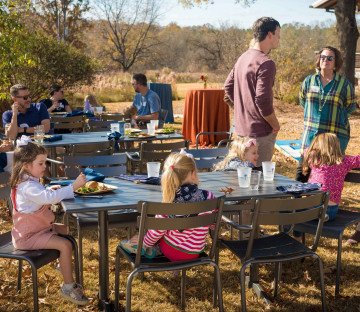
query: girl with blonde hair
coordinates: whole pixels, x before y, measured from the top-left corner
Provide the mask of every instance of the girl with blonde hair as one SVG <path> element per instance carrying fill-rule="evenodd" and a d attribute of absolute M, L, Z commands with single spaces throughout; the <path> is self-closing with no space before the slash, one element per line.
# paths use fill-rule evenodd
<path fill-rule="evenodd" d="M 198 188 L 199 181 L 195 162 L 191 154 L 183 152 L 170 154 L 165 162 L 161 180 L 162 196 L 162 202 L 167 203 L 197 202 L 215 198 L 214 194 L 209 191 L 203 190 Z M 200 253 L 204 250 L 208 233 L 209 225 L 203 227 L 180 230 L 149 230 L 146 234 L 143 241 L 145 250 L 150 247 L 159 246 L 161 253 L 171 261 L 178 261 L 198 258 Z M 131 239 L 132 244 L 137 244 L 138 236 L 136 236 Z M 157 218 L 169 218 L 169 215 L 158 215 Z"/>
<path fill-rule="evenodd" d="M 336 134 L 330 133 L 321 133 L 316 136 L 309 147 L 305 152 L 303 167 L 303 173 L 305 174 L 310 170 L 311 170 L 309 182 L 314 183 L 319 183 L 322 185 L 321 189 L 330 193 L 329 203 L 327 210 L 328 220 L 333 220 L 336 216 L 341 198 L 341 194 L 344 184 L 346 174 L 352 169 L 360 167 L 360 155 L 354 156 L 344 156 L 341 151 L 340 142 Z"/>
<path fill-rule="evenodd" d="M 228 171 L 235 170 L 239 167 L 248 167 L 255 168 L 256 164 L 259 157 L 257 144 L 255 139 L 247 138 L 237 138 L 231 143 L 228 155 L 224 158 L 225 159 L 214 166 L 214 171 Z"/>

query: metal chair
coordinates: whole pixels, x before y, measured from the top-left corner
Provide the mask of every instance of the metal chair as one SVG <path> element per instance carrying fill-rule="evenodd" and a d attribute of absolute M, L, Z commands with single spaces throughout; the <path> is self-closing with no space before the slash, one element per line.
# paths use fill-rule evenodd
<path fill-rule="evenodd" d="M 17 283 L 17 291 L 21 292 L 21 286 L 23 261 L 27 261 L 31 265 L 33 288 L 33 301 L 34 311 L 39 311 L 38 294 L 38 285 L 37 270 L 42 267 L 59 258 L 60 254 L 58 250 L 51 249 L 35 250 L 16 250 L 12 243 L 11 231 L 1 234 L 0 235 L 0 258 L 15 259 L 19 261 Z M 10 188 L 7 184 L 8 173 L 0 173 L 0 184 L 4 185 L 0 189 L 0 198 L 10 199 Z M 80 284 L 80 275 L 78 261 L 78 251 L 76 242 L 73 237 L 67 235 L 65 236 L 72 244 L 74 252 L 76 282 Z M 12 208 L 8 210 L 12 213 Z"/>
<path fill-rule="evenodd" d="M 63 161 L 65 174 L 68 178 L 76 178 L 82 168 L 90 167 L 103 174 L 108 177 L 111 176 L 117 176 L 126 172 L 127 159 L 126 155 L 122 153 L 123 154 L 118 154 L 98 156 L 65 156 Z M 98 228 L 98 213 L 75 213 L 70 215 L 75 219 L 77 229 L 79 257 L 80 281 L 83 282 L 83 232 L 86 230 L 93 230 Z M 135 227 L 138 215 L 139 215 L 136 209 L 125 209 L 121 210 L 115 210 L 109 211 L 108 216 L 109 228 L 119 228 L 119 227 L 131 229 Z M 64 223 L 68 223 L 66 219 Z M 131 234 L 130 231 L 128 237 Z"/>
<path fill-rule="evenodd" d="M 179 151 L 183 148 L 188 148 L 188 141 L 183 141 L 167 143 L 149 143 L 145 142 L 141 143 L 139 152 L 133 153 L 126 152 L 130 163 L 130 170 L 132 173 L 137 170 L 141 173 L 146 173 L 146 162 L 159 161 L 163 163 L 170 153 Z"/>
<path fill-rule="evenodd" d="M 214 292 L 214 307 L 218 298 L 218 303 L 219 311 L 223 311 L 222 294 L 219 268 L 215 262 L 214 257 L 220 224 L 223 204 L 223 198 L 193 203 L 159 203 L 142 201 L 138 203 L 138 209 L 141 213 L 138 247 L 136 255 L 127 253 L 119 244 L 116 251 L 115 284 L 115 310 L 119 311 L 119 289 L 120 257 L 122 256 L 131 263 L 133 269 L 127 279 L 126 288 L 126 307 L 125 311 L 131 311 L 131 292 L 132 282 L 135 276 L 144 272 L 154 272 L 180 270 L 182 271 L 181 282 L 181 308 L 185 309 L 185 294 L 186 270 L 192 267 L 203 265 L 210 265 L 214 267 L 217 293 Z M 212 241 L 209 254 L 202 253 L 199 258 L 193 260 L 172 262 L 164 256 L 148 259 L 140 255 L 141 253 L 145 232 L 150 229 L 157 230 L 181 230 L 189 228 L 195 228 L 209 225 L 210 224 L 215 224 L 212 237 Z M 157 218 L 156 215 L 163 215 L 165 211 L 169 215 L 174 215 L 174 218 Z"/>
<path fill-rule="evenodd" d="M 95 132 L 110 131 L 110 126 L 112 122 L 110 121 L 103 121 L 93 120 L 89 120 L 87 124 L 88 126 L 88 131 L 91 132 Z"/>
<path fill-rule="evenodd" d="M 226 148 L 210 148 L 208 149 L 189 149 L 185 151 L 193 156 L 198 170 L 199 169 L 206 169 L 211 170 L 215 164 L 223 160 L 228 153 L 229 150 Z"/>
<path fill-rule="evenodd" d="M 78 116 L 73 116 L 69 117 L 59 116 L 52 116 L 50 117 L 50 121 L 54 130 L 55 133 L 70 132 L 83 132 L 85 123 L 84 124 L 84 119 L 82 115 Z"/>
<path fill-rule="evenodd" d="M 108 140 L 110 141 L 94 143 L 82 144 L 75 144 L 70 146 L 69 149 L 69 154 L 72 156 L 95 156 L 106 155 L 110 155 L 114 153 L 114 141 Z"/>
<path fill-rule="evenodd" d="M 321 259 L 315 252 L 319 241 L 328 202 L 328 193 L 320 193 L 299 198 L 287 198 L 257 199 L 252 210 L 252 219 L 251 226 L 243 226 L 223 217 L 227 224 L 241 231 L 250 231 L 250 235 L 249 240 L 220 240 L 220 244 L 230 250 L 233 254 L 239 258 L 242 264 L 240 271 L 241 293 L 241 308 L 243 312 L 246 312 L 245 275 L 245 271 L 248 266 L 269 263 L 276 263 L 274 297 L 277 297 L 278 287 L 278 282 L 281 277 L 281 264 L 282 262 L 295 260 L 310 257 L 317 259 L 319 264 L 319 270 L 322 300 L 322 310 L 325 311 L 325 294 L 323 268 L 323 264 Z M 277 225 L 282 226 L 288 224 L 294 224 L 303 222 L 317 218 L 317 230 L 314 241 L 311 249 L 307 247 L 285 233 L 281 232 L 272 235 L 258 238 L 260 225 Z M 257 279 L 252 269 L 250 283 Z M 218 260 L 218 251 L 217 253 L 217 262 Z"/>
<path fill-rule="evenodd" d="M 342 244 L 343 234 L 346 228 L 360 221 L 360 212 L 350 211 L 339 209 L 335 219 L 324 223 L 322 231 L 321 236 L 338 240 L 337 252 L 336 269 L 335 296 L 339 296 L 340 292 L 341 260 L 342 252 Z M 316 221 L 310 221 L 305 223 L 295 225 L 294 230 L 298 231 L 303 233 L 303 243 L 305 243 L 305 234 L 307 233 L 315 235 L 316 231 Z M 355 169 L 347 174 L 345 181 L 355 183 L 360 183 L 360 169 Z"/>
<path fill-rule="evenodd" d="M 125 115 L 123 114 L 117 114 L 103 113 L 101 116 L 101 120 L 104 121 L 123 121 L 125 117 Z"/>

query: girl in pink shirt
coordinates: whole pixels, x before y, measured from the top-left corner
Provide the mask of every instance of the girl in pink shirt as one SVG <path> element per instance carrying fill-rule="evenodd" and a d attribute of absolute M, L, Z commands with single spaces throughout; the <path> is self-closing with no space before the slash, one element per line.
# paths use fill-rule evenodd
<path fill-rule="evenodd" d="M 314 183 L 321 183 L 322 185 L 321 189 L 330 193 L 329 204 L 328 203 L 327 213 L 329 220 L 333 220 L 337 213 L 341 198 L 341 194 L 344 184 L 346 174 L 353 169 L 360 167 L 360 155 L 354 156 L 344 156 L 341 152 L 339 140 L 335 134 L 331 133 L 321 133 L 315 137 L 305 154 L 303 166 L 303 173 L 306 174 L 310 168 L 311 170 L 309 182 Z"/>
<path fill-rule="evenodd" d="M 64 283 L 61 288 L 61 293 L 64 298 L 73 302 L 79 305 L 84 305 L 89 302 L 88 298 L 84 295 L 82 287 L 74 282 L 72 274 L 72 245 L 70 241 L 64 237 L 59 236 L 58 234 L 68 234 L 65 225 L 54 223 L 55 217 L 51 209 L 51 204 L 59 203 L 61 200 L 74 197 L 74 191 L 86 183 L 85 175 L 80 174 L 73 184 L 62 188 L 59 185 L 46 188 L 39 181 L 44 175 L 46 168 L 46 162 L 47 154 L 46 150 L 43 146 L 32 143 L 28 137 L 23 136 L 18 142 L 18 147 L 14 153 L 14 160 L 12 174 L 10 182 L 11 188 L 11 197 L 13 205 L 13 221 L 12 238 L 15 248 L 24 250 L 47 249 L 54 249 L 60 252 L 59 263 L 60 261 L 60 269 L 64 279 Z"/>
<path fill-rule="evenodd" d="M 183 151 L 179 153 L 174 153 L 170 155 L 165 162 L 161 180 L 162 196 L 162 202 L 167 203 L 196 202 L 215 198 L 213 193 L 198 188 L 198 177 L 195 162 L 191 154 L 190 155 Z M 178 261 L 198 258 L 200 253 L 204 250 L 208 233 L 209 226 L 195 228 L 180 230 L 148 230 L 144 238 L 143 244 L 145 250 L 155 246 L 159 246 L 161 253 L 171 261 Z M 138 236 L 134 236 L 131 240 L 131 244 L 137 244 L 138 240 Z M 168 215 L 157 215 L 158 218 L 172 218 Z"/>

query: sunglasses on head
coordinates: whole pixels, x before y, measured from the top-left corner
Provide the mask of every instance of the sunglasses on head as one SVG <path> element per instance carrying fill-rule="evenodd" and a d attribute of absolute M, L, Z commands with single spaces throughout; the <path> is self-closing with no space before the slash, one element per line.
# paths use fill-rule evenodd
<path fill-rule="evenodd" d="M 320 59 L 324 61 L 325 60 L 330 61 L 330 62 L 334 60 L 336 58 L 334 56 L 320 55 Z"/>
<path fill-rule="evenodd" d="M 24 100 L 27 100 L 31 98 L 31 96 L 29 95 L 25 95 L 27 96 L 16 96 L 16 98 L 20 98 Z"/>

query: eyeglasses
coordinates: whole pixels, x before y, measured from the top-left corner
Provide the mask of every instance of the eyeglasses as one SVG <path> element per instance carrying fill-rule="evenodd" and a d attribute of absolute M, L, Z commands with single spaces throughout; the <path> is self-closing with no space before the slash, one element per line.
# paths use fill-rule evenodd
<path fill-rule="evenodd" d="M 25 95 L 27 96 L 15 96 L 16 98 L 20 98 L 26 101 L 27 100 L 31 98 L 31 96 L 29 95 Z"/>
<path fill-rule="evenodd" d="M 324 61 L 325 60 L 330 61 L 328 62 L 332 62 L 335 58 L 334 56 L 320 55 L 320 60 Z"/>

